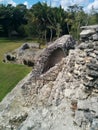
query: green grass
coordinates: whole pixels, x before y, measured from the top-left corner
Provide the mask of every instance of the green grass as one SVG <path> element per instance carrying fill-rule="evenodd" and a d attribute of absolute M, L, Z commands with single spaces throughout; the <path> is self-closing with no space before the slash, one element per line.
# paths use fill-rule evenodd
<path fill-rule="evenodd" d="M 13 41 L 5 39 L 0 39 L 0 101 L 5 97 L 7 93 L 11 91 L 20 80 L 24 78 L 22 77 L 25 77 L 32 69 L 32 68 L 22 65 L 13 64 L 7 63 L 3 63 L 2 61 L 5 53 L 8 52 L 9 52 L 17 48 L 23 44 L 25 42 L 21 41 Z"/>

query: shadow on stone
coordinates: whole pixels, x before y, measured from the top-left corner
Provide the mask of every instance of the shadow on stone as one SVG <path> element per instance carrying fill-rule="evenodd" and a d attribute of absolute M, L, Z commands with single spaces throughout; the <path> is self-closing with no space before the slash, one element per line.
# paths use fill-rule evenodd
<path fill-rule="evenodd" d="M 64 56 L 64 53 L 61 48 L 56 48 L 58 49 L 54 50 L 48 58 L 44 66 L 44 68 L 42 73 L 44 73 L 50 69 L 50 68 L 54 66 L 61 61 Z"/>

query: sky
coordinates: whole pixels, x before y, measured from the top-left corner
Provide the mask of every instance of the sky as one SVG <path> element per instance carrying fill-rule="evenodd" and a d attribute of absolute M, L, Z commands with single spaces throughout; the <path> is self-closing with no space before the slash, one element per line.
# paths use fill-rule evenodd
<path fill-rule="evenodd" d="M 16 4 L 22 3 L 28 7 L 29 8 L 34 4 L 38 2 L 38 1 L 43 2 L 47 2 L 48 5 L 50 5 L 50 2 L 53 7 L 56 6 L 61 5 L 63 9 L 64 8 L 66 10 L 68 6 L 72 5 L 77 4 L 84 7 L 84 9 L 87 13 L 88 12 L 92 9 L 93 6 L 95 9 L 98 9 L 98 0 L 0 0 L 0 5 L 1 3 L 6 4 L 12 4 L 14 6 L 18 5 Z"/>

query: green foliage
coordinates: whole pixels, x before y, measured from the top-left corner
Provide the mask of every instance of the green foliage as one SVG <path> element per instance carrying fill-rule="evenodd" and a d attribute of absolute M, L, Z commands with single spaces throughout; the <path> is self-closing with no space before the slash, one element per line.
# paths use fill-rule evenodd
<path fill-rule="evenodd" d="M 83 12 L 83 7 L 76 5 L 72 5 L 74 6 L 69 6 L 67 14 L 68 15 L 67 18 L 68 16 L 67 21 L 68 25 L 72 26 L 71 27 L 69 31 L 71 35 L 72 34 L 76 39 L 79 39 L 80 27 L 81 26 L 86 25 L 86 22 L 87 14 L 85 14 L 84 10 Z"/>
<path fill-rule="evenodd" d="M 8 4 L 7 6 L 3 5 L 0 5 L 0 25 L 2 26 L 3 30 L 3 35 L 6 36 L 10 38 L 12 36 L 12 32 L 15 31 L 19 34 L 18 35 L 22 36 L 22 33 L 18 30 L 21 25 L 24 24 L 25 26 L 26 22 L 27 22 L 25 17 L 26 11 L 27 10 L 25 5 L 21 4 L 20 4 L 15 7 L 11 6 L 13 5 Z M 0 34 L 1 35 L 2 35 L 2 31 Z"/>
<path fill-rule="evenodd" d="M 17 37 L 22 37 L 37 38 L 43 41 L 44 40 L 45 42 L 50 41 L 55 38 L 57 38 L 65 34 L 71 33 L 76 39 L 79 39 L 80 27 L 81 26 L 93 24 L 97 24 L 98 22 L 98 11 L 96 11 L 93 7 L 89 14 L 85 13 L 82 6 L 75 5 L 69 6 L 67 11 L 63 10 L 61 6 L 57 7 L 52 7 L 47 5 L 47 3 L 44 3 L 38 2 L 29 9 L 27 9 L 25 5 L 21 4 L 20 4 L 15 7 L 14 7 L 11 5 L 0 5 L 0 36 L 13 37 L 14 34 Z"/>
<path fill-rule="evenodd" d="M 16 32 L 17 32 L 18 36 L 31 37 L 36 37 L 43 40 L 47 41 L 48 40 L 52 40 L 54 36 L 55 37 L 58 37 L 64 34 L 68 33 L 65 20 L 66 16 L 66 12 L 61 7 L 55 7 L 53 8 L 49 6 L 45 3 L 42 3 L 38 2 L 38 3 L 34 5 L 29 9 L 28 9 L 22 4 L 20 4 L 15 7 L 14 7 L 11 5 L 6 5 L 8 6 L 2 5 L 0 7 L 0 21 L 2 21 L 0 24 L 1 27 L 2 25 L 3 33 L 1 33 L 1 35 L 4 34 L 5 36 L 12 37 L 13 31 Z"/>
<path fill-rule="evenodd" d="M 15 49 L 21 45 L 22 45 L 23 42 L 15 41 L 11 41 L 3 38 L 1 39 L 0 40 L 0 101 L 4 98 L 6 94 L 12 90 L 19 81 L 31 71 L 31 68 L 27 67 L 23 65 L 11 64 L 6 64 L 2 62 L 4 54 L 7 52 L 11 51 Z"/>
<path fill-rule="evenodd" d="M 90 25 L 97 24 L 98 22 L 98 10 L 96 10 L 92 7 L 90 14 L 88 16 L 88 24 Z"/>

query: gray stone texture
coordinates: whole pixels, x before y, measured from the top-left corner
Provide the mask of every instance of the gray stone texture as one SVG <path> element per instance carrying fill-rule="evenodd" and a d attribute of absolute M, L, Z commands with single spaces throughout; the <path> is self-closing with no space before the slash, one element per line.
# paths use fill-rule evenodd
<path fill-rule="evenodd" d="M 98 45 L 98 41 L 94 42 L 82 43 L 74 49 L 72 50 L 74 44 L 74 40 L 70 40 L 70 36 L 63 36 L 45 49 L 44 49 L 42 53 L 38 58 L 35 69 L 26 77 L 21 81 L 19 83 L 3 100 L 0 104 L 0 130 L 57 130 L 98 130 L 98 74 L 97 76 L 98 70 L 98 60 L 96 51 L 98 51 L 96 48 Z M 61 57 L 58 61 L 52 60 L 53 64 L 46 70 L 46 61 L 48 62 L 51 53 L 56 55 L 54 56 L 59 56 L 56 51 L 57 49 L 60 55 L 61 53 Z M 87 46 L 80 48 L 81 44 L 83 46 Z M 66 42 L 69 40 L 71 42 Z M 67 55 L 63 55 L 63 53 L 66 54 Z M 62 54 L 61 52 L 62 49 Z"/>
<path fill-rule="evenodd" d="M 82 26 L 81 28 L 82 30 L 80 34 L 80 39 L 83 41 L 87 40 L 86 41 L 92 40 L 93 41 L 98 41 L 98 25 L 91 25 L 89 26 Z"/>
<path fill-rule="evenodd" d="M 24 43 L 22 46 L 15 50 L 11 52 L 6 53 L 4 56 L 4 57 L 3 61 L 5 62 L 9 62 L 13 63 L 22 64 L 30 66 L 34 66 L 35 63 L 38 56 L 39 55 L 40 55 L 42 49 L 40 49 L 40 44 L 38 43 Z"/>

